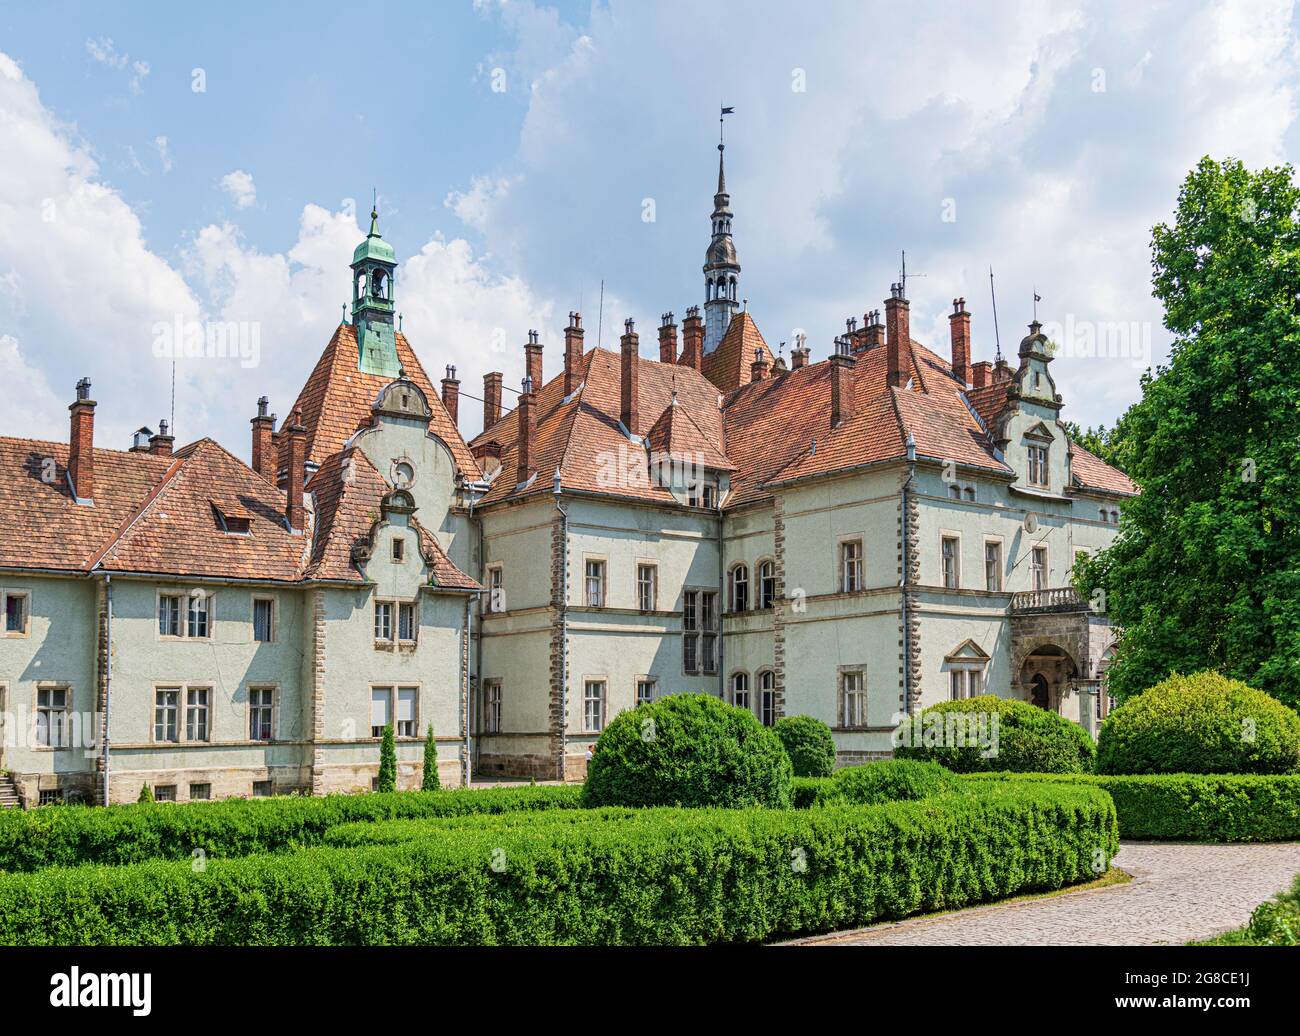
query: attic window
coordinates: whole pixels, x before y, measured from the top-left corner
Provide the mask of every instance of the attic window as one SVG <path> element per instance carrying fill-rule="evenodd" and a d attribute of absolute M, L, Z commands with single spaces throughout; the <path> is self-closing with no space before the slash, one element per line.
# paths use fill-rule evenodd
<path fill-rule="evenodd" d="M 392 558 L 394 562 L 401 563 L 404 559 L 404 554 L 405 542 L 403 538 L 399 537 L 395 537 L 392 541 Z"/>
<path fill-rule="evenodd" d="M 246 516 L 227 516 L 225 520 L 226 532 L 234 534 L 248 534 L 250 531 L 250 519 Z"/>
<path fill-rule="evenodd" d="M 210 502 L 219 524 L 225 533 L 237 535 L 249 535 L 251 531 L 251 514 L 239 504 L 232 501 L 218 501 L 214 500 Z"/>

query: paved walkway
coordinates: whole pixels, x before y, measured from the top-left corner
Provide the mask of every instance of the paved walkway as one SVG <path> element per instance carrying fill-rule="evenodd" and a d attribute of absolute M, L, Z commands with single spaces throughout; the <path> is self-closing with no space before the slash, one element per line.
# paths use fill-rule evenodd
<path fill-rule="evenodd" d="M 1124 842 L 1114 864 L 1134 876 L 1129 883 L 1001 905 L 997 904 L 795 941 L 805 945 L 1137 945 L 1182 944 L 1244 925 L 1255 905 L 1288 887 L 1300 870 L 1300 843 L 1253 845 L 1219 845 Z"/>

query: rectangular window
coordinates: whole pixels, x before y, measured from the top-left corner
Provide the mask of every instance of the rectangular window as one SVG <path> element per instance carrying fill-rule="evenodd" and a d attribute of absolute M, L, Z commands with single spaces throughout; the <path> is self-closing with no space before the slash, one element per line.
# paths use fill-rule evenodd
<path fill-rule="evenodd" d="M 606 685 L 604 681 L 598 680 L 589 680 L 584 682 L 583 717 L 585 731 L 596 732 L 603 730 L 605 717 L 605 697 Z"/>
<path fill-rule="evenodd" d="M 399 537 L 395 537 L 392 541 L 392 558 L 394 562 L 399 563 L 404 562 L 404 550 L 405 542 L 403 538 Z"/>
<path fill-rule="evenodd" d="M 414 603 L 408 602 L 403 602 L 398 604 L 398 613 L 399 639 L 408 642 L 416 641 L 417 626 L 415 617 L 416 613 Z"/>
<path fill-rule="evenodd" d="M 981 670 L 973 668 L 955 669 L 950 671 L 950 693 L 953 700 L 976 697 L 980 694 L 980 686 L 982 678 Z"/>
<path fill-rule="evenodd" d="M 189 786 L 189 799 L 192 801 L 203 801 L 210 800 L 211 796 L 211 787 L 210 783 L 191 783 Z"/>
<path fill-rule="evenodd" d="M 657 591 L 657 566 L 653 564 L 637 563 L 637 584 L 638 608 L 644 612 L 654 611 L 656 607 Z"/>
<path fill-rule="evenodd" d="M 208 638 L 210 631 L 210 622 L 209 618 L 211 598 L 207 594 L 200 593 L 189 596 L 187 615 L 187 636 L 193 638 Z"/>
<path fill-rule="evenodd" d="M 273 786 L 272 781 L 268 780 L 252 781 L 252 793 L 253 797 L 271 797 L 273 793 Z"/>
<path fill-rule="evenodd" d="M 759 719 L 764 726 L 773 726 L 776 720 L 775 709 L 775 694 L 773 688 L 764 681 L 760 681 Z"/>
<path fill-rule="evenodd" d="M 717 591 L 700 591 L 701 645 L 700 649 L 701 669 L 708 674 L 717 673 L 717 643 L 719 595 Z"/>
<path fill-rule="evenodd" d="M 188 688 L 186 707 L 186 741 L 209 741 L 210 703 L 210 688 Z"/>
<path fill-rule="evenodd" d="M 1047 588 L 1047 547 L 1033 547 L 1031 553 L 1031 586 L 1033 590 L 1043 590 Z"/>
<path fill-rule="evenodd" d="M 384 729 L 391 723 L 392 687 L 383 687 L 381 688 L 372 688 L 371 697 L 371 737 L 378 738 L 382 736 Z"/>
<path fill-rule="evenodd" d="M 62 789 L 43 789 L 39 791 L 38 802 L 39 806 L 56 805 L 64 804 L 64 793 Z"/>
<path fill-rule="evenodd" d="M 70 695 L 69 689 L 65 687 L 37 688 L 37 719 L 36 740 L 38 746 L 55 748 L 68 747 Z"/>
<path fill-rule="evenodd" d="M 155 801 L 160 802 L 175 802 L 177 798 L 177 788 L 175 784 L 169 785 L 156 785 L 153 789 L 153 796 Z"/>
<path fill-rule="evenodd" d="M 7 634 L 21 635 L 27 633 L 28 613 L 28 598 L 26 594 L 18 593 L 7 593 L 4 598 L 4 629 Z"/>
<path fill-rule="evenodd" d="M 707 509 L 715 509 L 717 502 L 717 485 L 709 480 L 702 479 L 691 483 L 688 488 L 688 505 L 692 507 L 701 507 Z"/>
<path fill-rule="evenodd" d="M 636 685 L 635 704 L 639 706 L 652 703 L 655 696 L 656 680 L 652 678 L 643 678 L 637 680 Z"/>
<path fill-rule="evenodd" d="M 176 595 L 160 595 L 158 599 L 159 634 L 165 637 L 177 637 L 181 636 L 180 621 L 180 597 Z"/>
<path fill-rule="evenodd" d="M 255 642 L 267 643 L 272 642 L 274 634 L 274 600 L 263 598 L 254 598 L 253 603 L 253 629 Z"/>
<path fill-rule="evenodd" d="M 866 697 L 864 675 L 860 670 L 841 673 L 841 726 L 849 728 L 866 726 Z"/>
<path fill-rule="evenodd" d="M 489 566 L 487 571 L 489 595 L 487 605 L 487 611 L 495 613 L 505 611 L 503 580 L 503 569 L 501 565 Z"/>
<path fill-rule="evenodd" d="M 954 589 L 959 588 L 959 540 L 955 537 L 944 536 L 941 542 L 942 568 L 943 584 L 945 588 Z"/>
<path fill-rule="evenodd" d="M 698 642 L 698 591 L 685 591 L 683 595 L 683 661 L 684 671 L 691 674 L 699 672 Z"/>
<path fill-rule="evenodd" d="M 483 733 L 496 734 L 501 732 L 502 694 L 501 682 L 497 680 L 484 681 L 483 690 L 482 729 Z"/>
<path fill-rule="evenodd" d="M 180 693 L 179 688 L 162 688 L 155 691 L 155 705 L 154 738 L 155 742 L 179 742 L 178 714 Z"/>
<path fill-rule="evenodd" d="M 418 689 L 413 687 L 402 687 L 398 691 L 396 730 L 396 735 L 402 737 L 414 737 L 418 735 L 417 703 Z"/>
<path fill-rule="evenodd" d="M 840 542 L 840 592 L 857 592 L 863 588 L 862 558 L 862 543 L 859 539 Z"/>
<path fill-rule="evenodd" d="M 735 707 L 747 710 L 751 708 L 750 690 L 748 674 L 741 672 L 733 674 L 731 678 L 731 687 L 732 703 Z"/>
<path fill-rule="evenodd" d="M 255 688 L 249 690 L 250 740 L 257 741 L 271 741 L 273 734 L 273 688 Z"/>
<path fill-rule="evenodd" d="M 588 559 L 585 563 L 585 605 L 592 608 L 600 608 L 604 606 L 605 596 L 605 564 L 603 560 Z"/>
<path fill-rule="evenodd" d="M 745 612 L 748 608 L 748 570 L 746 565 L 742 564 L 734 567 L 731 571 L 731 611 L 736 613 Z"/>
<path fill-rule="evenodd" d="M 986 591 L 1002 591 L 1002 546 L 1000 542 L 985 541 L 985 561 Z"/>
<path fill-rule="evenodd" d="M 758 568 L 759 599 L 758 603 L 759 609 L 771 609 L 774 604 L 776 592 L 774 561 L 763 561 Z"/>
<path fill-rule="evenodd" d="M 1048 487 L 1048 447 L 1040 445 L 1029 445 L 1027 449 L 1028 457 L 1028 480 L 1031 485 L 1042 487 Z"/>
<path fill-rule="evenodd" d="M 393 637 L 393 607 L 391 602 L 376 601 L 374 615 L 374 636 L 377 641 L 391 641 Z"/>

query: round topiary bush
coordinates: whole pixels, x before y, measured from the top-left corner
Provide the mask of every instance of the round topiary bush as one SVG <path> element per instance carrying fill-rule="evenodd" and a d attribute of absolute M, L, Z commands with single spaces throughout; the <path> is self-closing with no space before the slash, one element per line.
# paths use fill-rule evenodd
<path fill-rule="evenodd" d="M 869 805 L 892 801 L 924 799 L 937 795 L 963 791 L 963 783 L 957 775 L 937 763 L 912 759 L 893 759 L 846 768 L 837 772 L 833 780 L 824 787 L 818 797 L 817 804 L 846 803 Z"/>
<path fill-rule="evenodd" d="M 1190 773 L 1215 774 L 1247 773 L 1276 774 L 1300 771 L 1300 714 L 1264 692 L 1213 672 L 1201 672 L 1186 676 L 1175 674 L 1132 698 L 1109 714 L 1099 736 L 1097 772 L 1111 774 Z"/>
<path fill-rule="evenodd" d="M 621 806 L 750 807 L 790 808 L 793 776 L 791 762 L 776 735 L 758 722 L 753 713 L 704 694 L 679 694 L 618 714 L 600 736 L 592 752 L 583 793 L 583 806 Z"/>
<path fill-rule="evenodd" d="M 790 758 L 795 777 L 829 777 L 834 769 L 836 750 L 831 730 L 827 724 L 810 716 L 794 716 L 780 719 L 772 728 Z"/>
<path fill-rule="evenodd" d="M 996 771 L 1076 773 L 1092 771 L 1097 747 L 1083 727 L 1069 719 L 1019 700 L 985 695 L 967 699 L 948 701 L 930 707 L 903 722 L 896 733 L 895 757 L 934 761 L 955 772 Z"/>

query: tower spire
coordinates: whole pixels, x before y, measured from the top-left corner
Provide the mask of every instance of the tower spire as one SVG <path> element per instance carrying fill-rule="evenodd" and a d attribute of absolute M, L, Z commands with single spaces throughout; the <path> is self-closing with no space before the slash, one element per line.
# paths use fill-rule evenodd
<path fill-rule="evenodd" d="M 705 329 L 704 352 L 708 354 L 717 348 L 738 308 L 740 267 L 732 237 L 732 215 L 725 177 L 725 141 L 723 135 L 724 117 L 735 112 L 733 107 L 722 106 L 720 110 L 719 163 L 717 188 L 714 198 L 714 207 L 711 219 L 712 235 L 703 270 L 705 277 Z"/>

